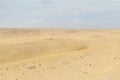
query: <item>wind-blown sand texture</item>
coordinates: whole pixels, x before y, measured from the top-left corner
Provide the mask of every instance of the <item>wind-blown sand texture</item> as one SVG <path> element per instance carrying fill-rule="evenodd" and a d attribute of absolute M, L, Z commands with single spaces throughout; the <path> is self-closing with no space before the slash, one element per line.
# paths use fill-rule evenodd
<path fill-rule="evenodd" d="M 42 29 L 19 29 L 1 28 L 0 31 L 0 80 L 120 80 L 120 30 L 72 30 Z"/>

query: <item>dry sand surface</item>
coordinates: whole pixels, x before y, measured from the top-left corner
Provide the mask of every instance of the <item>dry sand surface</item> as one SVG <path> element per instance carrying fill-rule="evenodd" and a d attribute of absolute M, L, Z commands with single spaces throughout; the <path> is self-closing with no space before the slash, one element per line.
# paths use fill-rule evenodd
<path fill-rule="evenodd" d="M 120 80 L 120 30 L 68 30 L 42 29 L 17 29 L 1 28 L 0 31 L 0 80 Z"/>

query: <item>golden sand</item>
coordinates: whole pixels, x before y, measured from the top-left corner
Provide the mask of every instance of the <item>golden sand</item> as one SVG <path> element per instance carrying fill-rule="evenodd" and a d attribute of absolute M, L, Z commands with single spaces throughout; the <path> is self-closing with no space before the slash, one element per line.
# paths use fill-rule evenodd
<path fill-rule="evenodd" d="M 43 29 L 9 29 L 1 28 L 0 31 L 0 80 L 120 80 L 120 30 L 71 30 Z"/>

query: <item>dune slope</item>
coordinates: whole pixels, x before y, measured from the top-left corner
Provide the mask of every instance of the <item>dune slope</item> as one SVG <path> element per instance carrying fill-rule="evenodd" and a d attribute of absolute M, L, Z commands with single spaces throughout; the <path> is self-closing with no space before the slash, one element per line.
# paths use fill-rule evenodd
<path fill-rule="evenodd" d="M 9 29 L 1 28 L 0 31 L 0 80 L 119 80 L 120 78 L 120 30 L 58 30 L 52 29 L 54 30 L 44 29 Z"/>

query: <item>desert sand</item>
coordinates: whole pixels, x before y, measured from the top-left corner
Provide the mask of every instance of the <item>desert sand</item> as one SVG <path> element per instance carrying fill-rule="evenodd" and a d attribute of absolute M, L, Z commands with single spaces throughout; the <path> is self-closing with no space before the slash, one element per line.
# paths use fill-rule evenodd
<path fill-rule="evenodd" d="M 1 28 L 0 31 L 0 80 L 120 80 L 120 30 L 78 30 L 72 29 L 67 30 L 59 29 L 25 29 L 5 28 Z"/>

